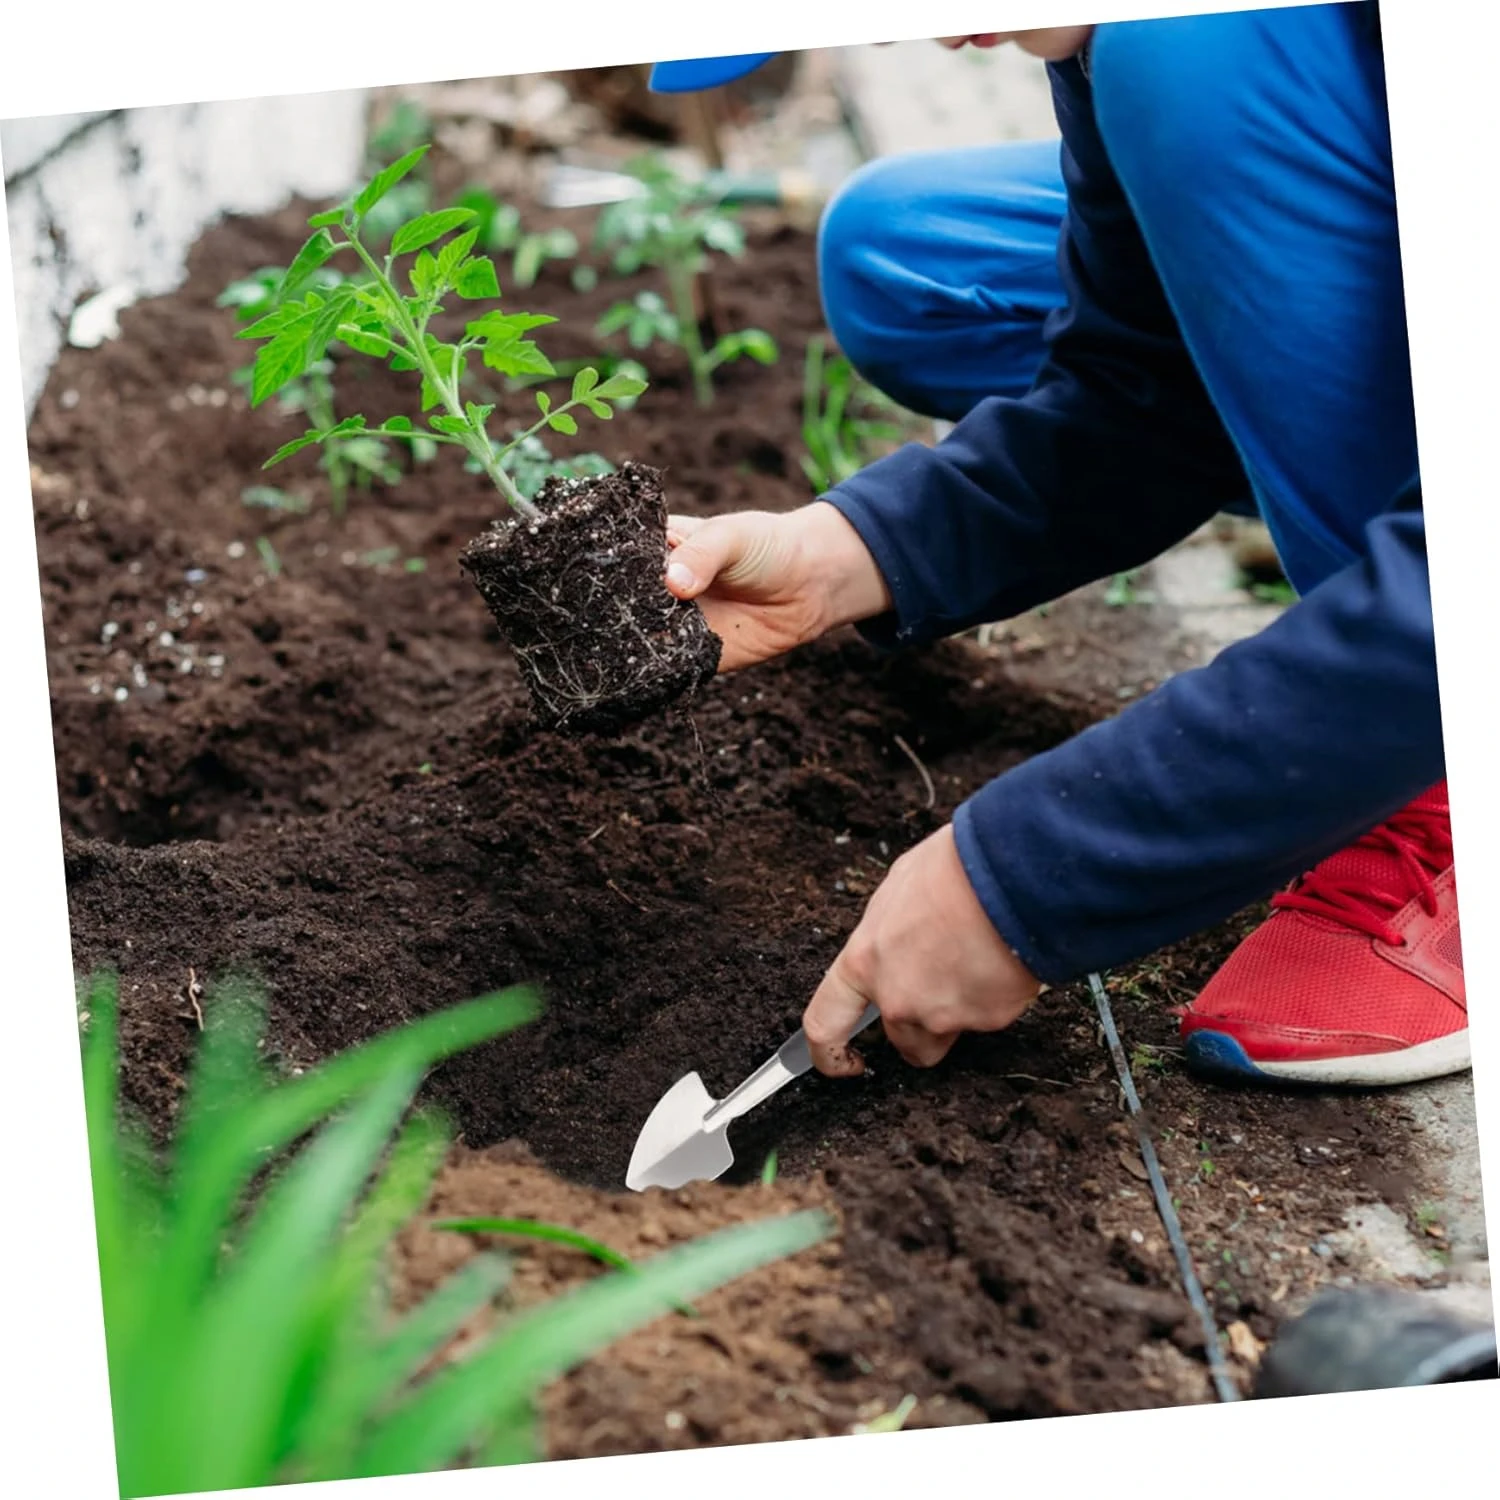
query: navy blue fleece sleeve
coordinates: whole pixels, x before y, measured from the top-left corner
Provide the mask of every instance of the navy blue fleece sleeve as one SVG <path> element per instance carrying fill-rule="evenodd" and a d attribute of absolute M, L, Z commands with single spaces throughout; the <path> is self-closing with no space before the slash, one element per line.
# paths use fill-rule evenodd
<path fill-rule="evenodd" d="M 1320 585 L 1263 632 L 1229 648 L 1207 666 L 1182 674 L 1119 714 L 988 784 L 955 815 L 955 834 L 967 873 L 997 928 L 1040 980 L 1056 984 L 1132 960 L 1225 918 L 1306 870 L 1443 778 L 1444 760 L 1423 515 L 1415 482 L 1391 509 L 1368 525 L 1366 557 Z"/>
<path fill-rule="evenodd" d="M 1067 302 L 1046 327 L 1048 354 L 1033 390 L 1023 399 L 992 398 L 981 403 L 938 446 L 908 445 L 825 495 L 857 529 L 881 569 L 893 597 L 892 614 L 862 626 L 867 638 L 886 646 L 922 643 L 984 622 L 1007 618 L 1101 577 L 1147 562 L 1250 491 L 1241 463 L 1196 371 L 1094 121 L 1088 82 L 1076 62 L 1051 68 L 1068 201 L 1058 257 Z"/>
<path fill-rule="evenodd" d="M 1412 486 L 1367 527 L 1365 557 L 1314 590 L 1269 629 L 1168 683 L 1115 718 L 995 779 L 958 811 L 954 827 L 965 867 L 993 923 L 1040 979 L 1054 984 L 1134 959 L 1225 917 L 1300 873 L 1443 777 L 1443 752 L 1420 486 Z M 861 533 L 888 581 L 895 608 L 865 632 L 880 645 L 912 644 L 1013 615 L 1090 580 L 1149 560 L 1247 490 L 1241 466 L 1197 376 L 1093 123 L 1085 79 L 1075 64 L 1052 69 L 1070 201 L 1060 259 L 1069 305 L 1049 326 L 1049 359 L 1028 398 L 984 402 L 937 449 L 908 448 L 871 467 L 828 497 Z"/>

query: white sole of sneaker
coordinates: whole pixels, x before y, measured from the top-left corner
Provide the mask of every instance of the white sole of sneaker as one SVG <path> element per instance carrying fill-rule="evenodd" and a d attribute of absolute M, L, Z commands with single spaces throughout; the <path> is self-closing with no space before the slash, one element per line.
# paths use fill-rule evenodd
<path fill-rule="evenodd" d="M 1314 1084 L 1365 1086 L 1399 1085 L 1423 1081 L 1466 1071 L 1471 1067 L 1469 1032 L 1465 1029 L 1401 1051 L 1295 1063 L 1258 1063 L 1254 1065 L 1259 1072 L 1269 1077 Z"/>

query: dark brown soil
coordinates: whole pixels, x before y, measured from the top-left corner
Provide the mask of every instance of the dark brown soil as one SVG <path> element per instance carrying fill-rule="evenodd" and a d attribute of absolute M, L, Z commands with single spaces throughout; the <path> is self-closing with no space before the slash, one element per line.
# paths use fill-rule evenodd
<path fill-rule="evenodd" d="M 665 587 L 667 511 L 660 472 L 628 462 L 610 476 L 548 479 L 535 499 L 536 518 L 510 514 L 468 545 L 460 558 L 521 668 L 537 728 L 565 733 L 612 733 L 645 719 L 713 679 L 719 664 L 723 643 L 710 632 L 699 605 L 676 600 Z"/>
<path fill-rule="evenodd" d="M 668 1194 L 621 1191 L 633 1137 L 660 1093 L 691 1068 L 722 1094 L 783 1041 L 885 867 L 988 778 L 1076 731 L 1118 702 L 1121 649 L 1145 618 L 1081 595 L 1049 613 L 1035 651 L 1013 634 L 992 650 L 964 641 L 889 659 L 842 635 L 766 667 L 706 684 L 690 703 L 610 739 L 549 734 L 530 722 L 520 673 L 455 559 L 496 512 L 487 480 L 437 460 L 331 517 L 310 454 L 287 465 L 311 512 L 266 524 L 279 569 L 267 566 L 240 494 L 298 419 L 247 407 L 229 377 L 245 356 L 214 296 L 232 278 L 286 258 L 300 240 L 306 209 L 222 226 L 200 242 L 181 292 L 123 313 L 121 340 L 59 360 L 30 435 L 75 964 L 120 972 L 127 1097 L 165 1132 L 196 1040 L 195 985 L 237 970 L 269 986 L 271 1049 L 291 1069 L 440 1006 L 519 981 L 544 988 L 546 1014 L 526 1031 L 446 1064 L 431 1083 L 467 1142 L 441 1184 L 436 1211 L 552 1216 L 639 1253 L 731 1219 L 826 1200 L 843 1225 L 838 1242 L 724 1291 L 704 1327 L 661 1323 L 582 1369 L 549 1396 L 551 1452 L 568 1455 L 833 1433 L 915 1394 L 913 1426 L 1209 1400 L 1202 1357 L 1140 1169 L 1086 991 L 1052 992 L 1009 1034 L 965 1040 L 936 1071 L 916 1073 L 876 1040 L 859 1081 L 805 1080 L 735 1128 L 736 1167 L 725 1183 Z M 798 470 L 802 351 L 820 327 L 810 237 L 769 224 L 715 288 L 727 316 L 776 335 L 782 364 L 726 368 L 715 407 L 699 411 L 681 367 L 653 355 L 653 390 L 607 429 L 609 457 L 660 469 L 673 510 L 783 509 L 808 498 Z M 1128 1047 L 1144 1038 L 1166 1061 L 1147 1082 L 1151 1109 L 1237 1138 L 1258 1183 L 1288 1182 L 1299 1102 L 1209 1094 L 1175 1071 L 1167 1007 L 1207 977 L 1240 930 L 1233 926 L 1115 980 Z M 619 288 L 579 295 L 549 266 L 530 304 L 559 314 L 554 358 L 594 354 L 587 328 Z M 364 361 L 339 367 L 340 411 L 415 412 L 401 381 Z M 414 1293 L 468 1244 L 417 1228 L 401 1272 Z M 1224 1323 L 1275 1312 L 1264 1268 L 1216 1293 Z M 1325 1219 L 1371 1189 L 1359 1173 L 1294 1179 Z M 537 1295 L 593 1270 L 550 1251 L 531 1253 Z M 1380 1139 L 1378 1106 L 1359 1100 L 1321 1106 L 1368 1142 Z M 754 1184 L 772 1149 L 781 1174 L 773 1189 Z"/>

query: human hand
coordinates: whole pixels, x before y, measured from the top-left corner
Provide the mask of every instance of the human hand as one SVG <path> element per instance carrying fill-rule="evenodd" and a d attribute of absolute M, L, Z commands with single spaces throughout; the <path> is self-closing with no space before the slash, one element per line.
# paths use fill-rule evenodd
<path fill-rule="evenodd" d="M 669 517 L 668 526 L 669 557 L 665 584 L 678 599 L 697 599 L 711 630 L 725 642 L 719 672 L 731 672 L 778 655 L 810 641 L 836 627 L 883 614 L 892 605 L 882 574 L 853 526 L 832 505 L 819 501 L 784 514 L 748 511 L 707 518 Z"/>
<path fill-rule="evenodd" d="M 964 870 L 950 824 L 897 859 L 866 907 L 861 921 L 825 977 L 804 1014 L 803 1025 L 815 1067 L 829 1076 L 855 1076 L 863 1071 L 863 1060 L 847 1046 L 860 1017 L 871 1002 L 880 1009 L 884 1032 L 906 1061 L 919 1068 L 937 1065 L 964 1031 L 992 1032 L 1008 1027 L 1029 1008 L 1043 988 L 998 934 L 978 900 Z"/>

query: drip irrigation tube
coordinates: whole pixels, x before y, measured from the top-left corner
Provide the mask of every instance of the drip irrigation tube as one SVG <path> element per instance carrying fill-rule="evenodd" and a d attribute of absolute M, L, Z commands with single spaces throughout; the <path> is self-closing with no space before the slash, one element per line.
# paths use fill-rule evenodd
<path fill-rule="evenodd" d="M 1239 1393 L 1229 1373 L 1221 1347 L 1218 1328 L 1204 1294 L 1148 1130 L 1141 1113 L 1140 1102 L 1101 977 L 1093 972 L 1088 977 L 1108 1046 L 1134 1125 L 1139 1148 L 1154 1194 L 1158 1211 L 1175 1255 L 1186 1294 L 1202 1326 L 1207 1360 L 1215 1389 L 1221 1403 L 1239 1400 Z"/>

